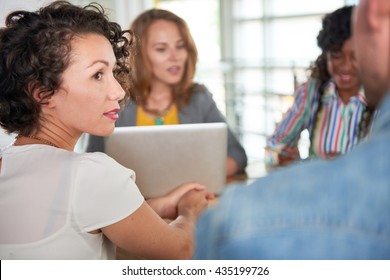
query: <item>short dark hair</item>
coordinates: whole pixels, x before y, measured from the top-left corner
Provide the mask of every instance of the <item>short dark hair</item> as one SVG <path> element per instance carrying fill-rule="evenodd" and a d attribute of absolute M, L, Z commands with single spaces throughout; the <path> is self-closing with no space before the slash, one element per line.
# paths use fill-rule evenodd
<path fill-rule="evenodd" d="M 131 65 L 127 62 L 132 58 L 133 36 L 129 30 L 122 31 L 118 23 L 110 22 L 103 8 L 98 3 L 92 3 L 84 7 L 78 7 L 66 1 L 56 1 L 34 12 L 22 11 L 16 11 L 9 14 L 6 19 L 6 27 L 0 29 L 0 124 L 9 134 L 14 132 L 24 135 L 32 134 L 39 129 L 39 117 L 42 104 L 60 87 L 62 74 L 69 65 L 72 39 L 76 36 L 91 33 L 102 35 L 109 40 L 113 48 L 116 58 L 115 76 L 128 95 L 131 87 L 129 78 Z M 36 101 L 31 94 L 37 88 L 40 93 L 40 101 Z"/>

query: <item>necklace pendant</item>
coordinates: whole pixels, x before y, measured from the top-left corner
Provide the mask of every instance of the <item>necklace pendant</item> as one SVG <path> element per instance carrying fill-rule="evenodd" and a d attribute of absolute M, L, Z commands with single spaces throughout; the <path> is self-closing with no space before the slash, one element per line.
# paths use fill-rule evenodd
<path fill-rule="evenodd" d="M 164 125 L 164 120 L 161 116 L 160 118 L 156 118 L 155 121 L 155 125 Z"/>

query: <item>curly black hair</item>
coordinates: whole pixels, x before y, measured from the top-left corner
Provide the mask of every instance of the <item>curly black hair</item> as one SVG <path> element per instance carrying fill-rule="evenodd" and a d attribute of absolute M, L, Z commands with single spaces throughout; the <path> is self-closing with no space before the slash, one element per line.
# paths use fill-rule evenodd
<path fill-rule="evenodd" d="M 116 58 L 115 76 L 126 92 L 127 99 L 131 88 L 130 80 L 131 64 L 133 57 L 134 40 L 132 32 L 128 30 L 122 30 L 118 24 L 109 21 L 102 6 L 96 3 L 92 3 L 84 7 L 78 7 L 66 1 L 56 1 L 34 12 L 22 11 L 16 11 L 9 14 L 6 19 L 6 27 L 0 29 L 0 126 L 10 133 L 17 133 L 23 135 L 29 135 L 39 130 L 39 119 L 42 105 L 59 87 L 61 83 L 62 74 L 70 64 L 71 41 L 76 36 L 91 33 L 102 35 L 110 41 Z M 31 93 L 38 88 L 40 95 L 40 100 L 36 102 Z"/>
<path fill-rule="evenodd" d="M 311 65 L 309 69 L 311 78 L 319 79 L 321 87 L 331 78 L 327 68 L 326 52 L 337 52 L 341 50 L 343 45 L 351 36 L 351 21 L 352 13 L 354 6 L 345 6 L 336 10 L 333 12 L 328 14 L 323 18 L 322 23 L 322 28 L 319 32 L 317 39 L 317 45 L 321 48 L 322 52 L 315 61 L 313 65 Z"/>
<path fill-rule="evenodd" d="M 326 52 L 340 52 L 344 44 L 351 36 L 351 22 L 354 5 L 350 6 L 345 6 L 336 10 L 333 12 L 326 15 L 322 21 L 322 28 L 317 37 L 317 45 L 321 48 L 322 52 L 308 70 L 311 72 L 310 77 L 319 81 L 319 87 L 320 99 L 323 94 L 325 85 L 331 78 L 327 68 L 327 63 Z M 362 138 L 369 132 L 369 126 L 371 121 L 373 109 L 366 107 L 363 119 L 359 126 L 359 137 Z M 320 101 L 316 114 L 317 119 L 318 114 L 322 107 L 322 103 Z"/>

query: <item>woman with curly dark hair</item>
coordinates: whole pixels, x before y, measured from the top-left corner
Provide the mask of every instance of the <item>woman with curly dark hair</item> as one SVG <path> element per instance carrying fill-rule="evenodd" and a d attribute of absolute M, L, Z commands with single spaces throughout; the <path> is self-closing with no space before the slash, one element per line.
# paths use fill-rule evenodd
<path fill-rule="evenodd" d="M 345 6 L 325 16 L 322 22 L 322 28 L 317 37 L 317 43 L 322 52 L 309 69 L 311 73 L 309 80 L 298 87 L 294 95 L 294 103 L 275 130 L 274 134 L 268 139 L 266 148 L 270 155 L 276 155 L 276 164 L 283 165 L 291 163 L 299 158 L 297 143 L 303 130 L 308 129 L 310 137 L 310 148 L 309 153 L 310 157 L 331 158 L 337 155 L 347 153 L 367 135 L 370 113 L 368 109 L 363 87 L 361 82 L 356 64 L 351 38 L 351 18 L 353 6 Z"/>
<path fill-rule="evenodd" d="M 198 123 L 227 122 L 217 107 L 212 95 L 206 87 L 194 82 L 194 78 L 198 54 L 197 49 L 186 23 L 183 19 L 170 11 L 159 9 L 150 9 L 138 15 L 129 28 L 140 38 L 139 53 L 135 58 L 135 73 L 132 77 L 135 89 L 132 93 L 131 100 L 120 115 L 117 126 L 132 126 L 155 125 Z M 243 172 L 247 164 L 247 157 L 244 149 L 230 128 L 228 134 L 227 165 L 226 172 L 227 176 Z M 104 142 L 102 138 L 90 136 L 88 151 L 104 151 Z"/>
<path fill-rule="evenodd" d="M 5 27 L 0 29 L 0 125 L 9 133 L 17 133 L 16 141 L 0 151 L 0 259 L 101 259 L 114 258 L 116 245 L 141 258 L 191 258 L 193 250 L 193 230 L 197 217 L 206 206 L 210 196 L 201 185 L 195 183 L 182 185 L 165 196 L 145 202 L 134 181 L 134 171 L 125 168 L 103 153 L 76 153 L 72 150 L 83 132 L 106 136 L 113 132 L 121 101 L 126 101 L 130 88 L 131 60 L 134 53 L 134 43 L 131 31 L 122 31 L 119 25 L 108 20 L 101 5 L 92 4 L 82 8 L 63 1 L 57 1 L 34 12 L 16 11 L 8 15 Z M 172 219 L 168 224 L 164 219 Z"/>

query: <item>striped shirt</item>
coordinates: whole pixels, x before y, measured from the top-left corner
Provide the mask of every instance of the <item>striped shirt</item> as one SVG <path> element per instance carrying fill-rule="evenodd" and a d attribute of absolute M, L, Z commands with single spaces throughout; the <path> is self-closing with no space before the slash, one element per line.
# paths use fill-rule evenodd
<path fill-rule="evenodd" d="M 344 103 L 337 93 L 335 82 L 330 81 L 325 85 L 323 94 L 321 98 L 321 105 L 318 111 L 320 97 L 319 86 L 319 82 L 315 80 L 311 79 L 297 88 L 295 93 L 294 104 L 285 115 L 282 121 L 276 128 L 274 133 L 268 140 L 268 146 L 275 150 L 281 150 L 287 146 L 293 147 L 297 145 L 301 132 L 306 129 L 309 131 L 310 139 L 311 143 L 310 148 L 310 155 L 325 158 L 331 154 L 343 154 L 349 151 L 364 137 L 362 125 L 365 116 L 367 103 L 362 86 L 356 95 L 351 97 L 347 105 Z"/>

